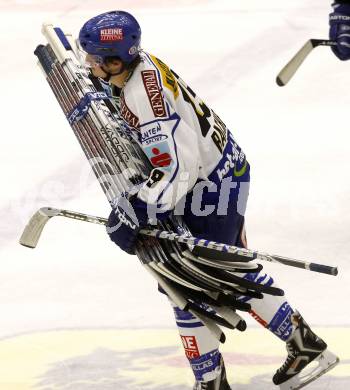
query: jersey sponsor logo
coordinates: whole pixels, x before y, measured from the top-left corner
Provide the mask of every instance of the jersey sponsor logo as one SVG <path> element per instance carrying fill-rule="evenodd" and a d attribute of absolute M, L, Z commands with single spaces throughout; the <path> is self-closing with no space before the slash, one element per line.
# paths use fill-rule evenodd
<path fill-rule="evenodd" d="M 122 94 L 120 98 L 120 114 L 126 123 L 131 127 L 138 130 L 140 126 L 139 119 L 130 109 L 127 105 L 125 101 L 124 95 Z"/>
<path fill-rule="evenodd" d="M 235 177 L 239 177 L 243 176 L 247 169 L 247 163 L 246 159 L 242 168 L 238 170 L 236 166 L 234 169 L 234 175 Z"/>
<path fill-rule="evenodd" d="M 123 30 L 120 28 L 116 28 L 112 29 L 101 29 L 100 32 L 100 41 L 103 42 L 108 42 L 119 41 L 123 40 Z"/>
<path fill-rule="evenodd" d="M 165 140 L 168 139 L 168 136 L 164 134 L 161 134 L 161 124 L 157 121 L 156 124 L 152 124 L 152 126 L 147 128 L 143 128 L 141 131 L 141 143 L 144 145 L 149 145 L 151 144 L 160 142 Z"/>
<path fill-rule="evenodd" d="M 195 336 L 182 336 L 181 334 L 181 338 L 185 351 L 185 353 L 188 359 L 195 359 L 199 357 L 200 357 L 200 355 L 197 342 Z"/>
<path fill-rule="evenodd" d="M 166 142 L 162 142 L 156 146 L 148 148 L 148 153 L 146 153 L 150 158 L 150 160 L 153 166 L 158 167 L 163 167 L 167 169 L 168 169 L 172 166 L 172 162 L 173 162 L 171 157 L 170 150 Z"/>
<path fill-rule="evenodd" d="M 159 70 L 161 75 L 162 81 L 165 87 L 167 87 L 173 94 L 175 99 L 177 99 L 179 95 L 179 91 L 178 84 L 170 68 L 163 62 L 159 59 L 151 55 L 150 56 L 151 58 Z"/>
<path fill-rule="evenodd" d="M 160 141 L 165 141 L 168 137 L 168 136 L 163 134 L 159 134 L 148 138 L 143 141 L 143 142 L 145 145 L 149 145 L 155 143 L 162 142 Z"/>
<path fill-rule="evenodd" d="M 157 81 L 156 72 L 152 70 L 141 71 L 143 81 L 150 104 L 155 117 L 166 117 L 166 111 L 164 102 L 161 90 L 159 85 Z"/>
<path fill-rule="evenodd" d="M 226 160 L 222 167 L 218 168 L 216 172 L 220 183 L 227 174 L 228 174 L 231 169 L 233 169 L 233 174 L 235 177 L 239 177 L 243 176 L 246 171 L 247 167 L 247 162 L 245 158 L 245 154 L 241 151 L 238 150 L 238 146 L 235 142 L 232 145 L 232 150 L 230 153 L 226 153 Z M 244 164 L 239 170 L 237 167 L 237 163 Z"/>

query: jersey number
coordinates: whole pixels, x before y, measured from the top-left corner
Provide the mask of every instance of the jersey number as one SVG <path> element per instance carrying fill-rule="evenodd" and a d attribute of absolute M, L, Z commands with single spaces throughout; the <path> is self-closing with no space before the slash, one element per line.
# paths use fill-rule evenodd
<path fill-rule="evenodd" d="M 215 113 L 211 111 L 205 103 L 197 97 L 195 93 L 176 73 L 172 71 L 177 80 L 179 86 L 185 101 L 189 103 L 192 107 L 197 117 L 201 130 L 202 136 L 206 137 L 211 127 L 211 125 L 208 118 L 209 118 L 213 115 L 214 119 L 213 132 L 211 136 L 212 140 L 220 152 L 222 153 L 227 141 L 227 130 L 225 125 Z"/>

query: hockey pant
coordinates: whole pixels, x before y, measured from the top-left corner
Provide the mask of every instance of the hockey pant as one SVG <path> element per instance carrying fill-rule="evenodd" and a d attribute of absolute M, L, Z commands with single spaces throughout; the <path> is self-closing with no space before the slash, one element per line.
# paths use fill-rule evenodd
<path fill-rule="evenodd" d="M 199 320 L 190 313 L 181 310 L 172 303 L 178 328 L 185 352 L 197 381 L 207 382 L 216 378 L 220 362 L 219 342 Z M 193 235 L 202 238 L 221 242 L 246 248 L 246 241 L 244 225 L 244 210 L 237 211 L 237 207 L 233 207 L 230 211 L 230 207 L 226 216 L 212 214 L 205 217 L 196 217 L 187 212 L 184 218 Z M 265 294 L 263 299 L 258 299 L 242 297 L 242 301 L 250 303 L 252 317 L 282 340 L 286 341 L 292 331 L 291 315 L 293 311 L 285 297 L 278 297 Z M 251 273 L 244 275 L 246 279 L 268 286 L 278 287 L 272 277 L 263 272 L 257 273 Z M 246 202 L 249 190 L 249 182 L 241 184 L 241 196 Z"/>

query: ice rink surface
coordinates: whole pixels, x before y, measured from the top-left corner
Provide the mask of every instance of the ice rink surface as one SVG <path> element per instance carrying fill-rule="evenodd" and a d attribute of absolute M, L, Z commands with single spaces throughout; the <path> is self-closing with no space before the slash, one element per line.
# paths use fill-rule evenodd
<path fill-rule="evenodd" d="M 0 241 L 1 245 L 0 322 L 0 360 L 0 390 L 55 389 L 93 390 L 122 389 L 178 390 L 190 388 L 192 379 L 178 342 L 171 309 L 163 296 L 157 293 L 155 283 L 142 268 L 136 257 L 127 256 L 111 243 L 102 227 L 57 218 L 49 223 L 36 250 L 20 247 L 18 239 L 28 219 L 41 206 L 54 206 L 107 217 L 110 209 L 99 186 L 89 176 L 89 167 L 71 130 L 36 63 L 33 51 L 38 44 L 46 42 L 40 32 L 42 22 L 49 21 L 75 34 L 87 19 L 99 13 L 117 8 L 132 12 L 140 22 L 143 32 L 142 47 L 169 64 L 220 115 L 245 151 L 252 166 L 252 183 L 247 214 L 249 247 L 287 256 L 339 266 L 339 276 L 332 277 L 277 265 L 263 264 L 285 290 L 291 304 L 300 310 L 307 321 L 317 327 L 342 360 L 342 364 L 328 376 L 308 388 L 337 390 L 350 388 L 350 306 L 348 300 L 350 293 L 350 202 L 349 63 L 342 63 L 325 47 L 314 50 L 287 87 L 279 88 L 274 81 L 278 72 L 308 38 L 328 38 L 327 16 L 330 9 L 330 1 L 308 0 L 279 1 L 275 0 L 167 1 L 98 1 L 0 0 L 1 78 L 1 164 Z M 272 389 L 271 374 L 283 362 L 283 345 L 248 318 L 249 331 L 242 335 L 230 335 L 232 340 L 224 349 L 233 368 L 229 376 L 234 390 Z M 154 367 L 165 362 L 169 365 L 161 374 Z"/>

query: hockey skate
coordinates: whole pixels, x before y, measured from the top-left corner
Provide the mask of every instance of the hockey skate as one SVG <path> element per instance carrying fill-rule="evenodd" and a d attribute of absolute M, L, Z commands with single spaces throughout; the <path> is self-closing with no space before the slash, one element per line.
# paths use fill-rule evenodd
<path fill-rule="evenodd" d="M 222 357 L 221 359 L 219 371 L 220 373 L 215 379 L 208 382 L 196 382 L 193 388 L 193 390 L 231 390 L 231 389 L 227 381 L 225 366 Z"/>
<path fill-rule="evenodd" d="M 288 354 L 286 361 L 276 372 L 273 378 L 273 383 L 280 386 L 280 390 L 296 390 L 305 386 L 315 380 L 338 364 L 339 358 L 331 352 L 327 350 L 327 344 L 315 334 L 311 330 L 300 314 L 296 311 L 292 314 L 293 332 L 287 341 L 286 346 Z M 306 367 L 313 361 L 318 364 L 315 366 Z"/>

